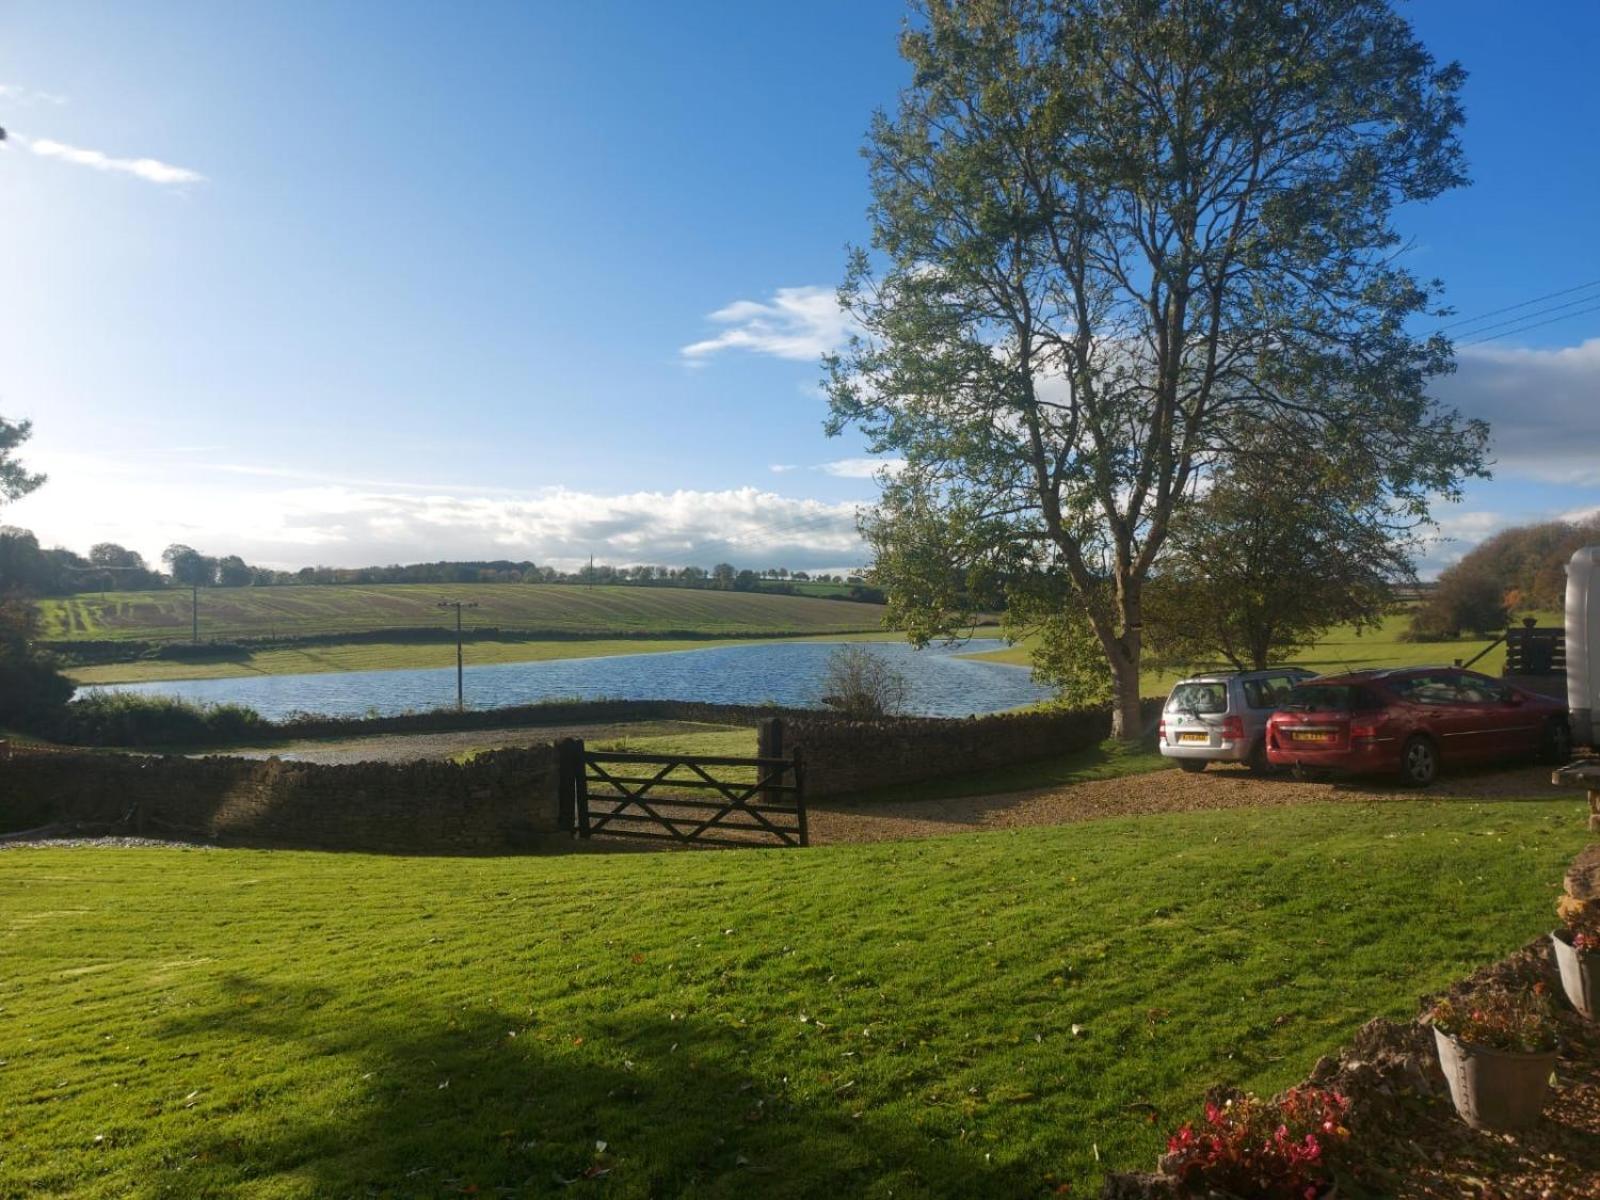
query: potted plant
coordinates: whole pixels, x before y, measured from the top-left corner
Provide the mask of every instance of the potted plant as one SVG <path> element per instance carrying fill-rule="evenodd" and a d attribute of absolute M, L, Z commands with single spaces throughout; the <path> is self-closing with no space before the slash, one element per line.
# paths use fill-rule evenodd
<path fill-rule="evenodd" d="M 1462 1001 L 1441 1000 L 1430 1013 L 1439 1059 L 1457 1112 L 1467 1124 L 1477 1129 L 1514 1130 L 1534 1124 L 1542 1113 L 1557 1055 L 1557 1034 L 1553 1011 L 1542 983 L 1528 988 L 1484 987 Z"/>
<path fill-rule="evenodd" d="M 1574 1007 L 1584 1016 L 1592 1020 L 1600 1016 L 1600 902 L 1591 902 L 1579 908 L 1563 913 L 1564 926 L 1551 934 L 1556 960 L 1565 994 Z"/>
<path fill-rule="evenodd" d="M 1186 1123 L 1168 1139 L 1168 1152 L 1160 1162 L 1161 1169 L 1191 1195 L 1249 1196 L 1272 1200 L 1327 1200 L 1334 1195 L 1335 1186 L 1329 1159 L 1350 1136 L 1343 1123 L 1348 1101 L 1336 1092 L 1312 1087 L 1290 1089 L 1276 1103 L 1248 1095 L 1220 1104 L 1208 1101 L 1203 1124 Z"/>

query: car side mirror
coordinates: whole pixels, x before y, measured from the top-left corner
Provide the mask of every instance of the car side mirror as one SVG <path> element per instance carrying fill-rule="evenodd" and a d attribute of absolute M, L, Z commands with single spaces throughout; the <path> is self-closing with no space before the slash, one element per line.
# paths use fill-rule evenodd
<path fill-rule="evenodd" d="M 1515 706 L 1521 706 L 1524 702 L 1523 698 L 1519 693 L 1512 692 L 1505 695 L 1505 703 Z"/>

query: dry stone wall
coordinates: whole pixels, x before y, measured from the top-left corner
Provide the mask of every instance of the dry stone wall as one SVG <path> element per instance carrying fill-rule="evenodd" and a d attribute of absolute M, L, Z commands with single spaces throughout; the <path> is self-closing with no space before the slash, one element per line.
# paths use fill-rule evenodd
<path fill-rule="evenodd" d="M 542 745 L 484 753 L 465 765 L 442 761 L 400 764 L 366 763 L 334 766 L 267 760 L 15 750 L 0 762 L 0 831 L 57 823 L 81 831 L 214 840 L 228 844 L 413 853 L 501 853 L 533 850 L 558 831 L 557 746 Z"/>
<path fill-rule="evenodd" d="M 1041 759 L 1093 747 L 1110 735 L 1110 711 L 1098 710 L 1058 710 L 996 715 L 959 720 L 907 719 L 854 722 L 827 717 L 804 716 L 784 718 L 784 752 L 799 750 L 802 757 L 807 796 L 814 797 L 860 792 L 891 785 L 914 783 Z M 1144 701 L 1143 714 L 1147 725 L 1159 718 L 1161 700 Z"/>

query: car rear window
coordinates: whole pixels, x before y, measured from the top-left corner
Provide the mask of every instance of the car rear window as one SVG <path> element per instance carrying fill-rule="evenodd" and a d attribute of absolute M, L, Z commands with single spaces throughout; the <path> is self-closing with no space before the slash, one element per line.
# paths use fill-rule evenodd
<path fill-rule="evenodd" d="M 1282 707 L 1290 710 L 1351 712 L 1383 707 L 1381 702 L 1371 691 L 1358 685 L 1338 684 L 1302 684 L 1292 689 Z"/>
<path fill-rule="evenodd" d="M 1206 714 L 1226 713 L 1227 709 L 1227 685 L 1223 682 L 1180 683 L 1172 692 L 1167 705 L 1167 711 Z"/>

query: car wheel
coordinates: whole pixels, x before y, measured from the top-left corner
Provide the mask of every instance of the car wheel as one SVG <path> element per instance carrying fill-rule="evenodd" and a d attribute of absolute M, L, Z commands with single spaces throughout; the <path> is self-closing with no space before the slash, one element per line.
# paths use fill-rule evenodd
<path fill-rule="evenodd" d="M 1203 772 L 1206 768 L 1208 760 L 1200 759 L 1181 758 L 1176 760 L 1180 768 L 1184 771 L 1190 773 L 1198 773 Z"/>
<path fill-rule="evenodd" d="M 1544 762 L 1556 765 L 1564 765 L 1571 760 L 1573 745 L 1570 729 L 1566 721 L 1558 718 L 1550 720 L 1545 729 L 1541 743 L 1541 757 Z"/>
<path fill-rule="evenodd" d="M 1406 782 L 1415 786 L 1424 787 L 1432 783 L 1438 774 L 1438 755 L 1434 744 L 1426 737 L 1414 736 L 1405 743 L 1402 753 L 1402 775 Z"/>
<path fill-rule="evenodd" d="M 1254 744 L 1246 761 L 1247 768 L 1254 774 L 1261 775 L 1271 773 L 1273 767 L 1268 757 L 1264 738 Z"/>

